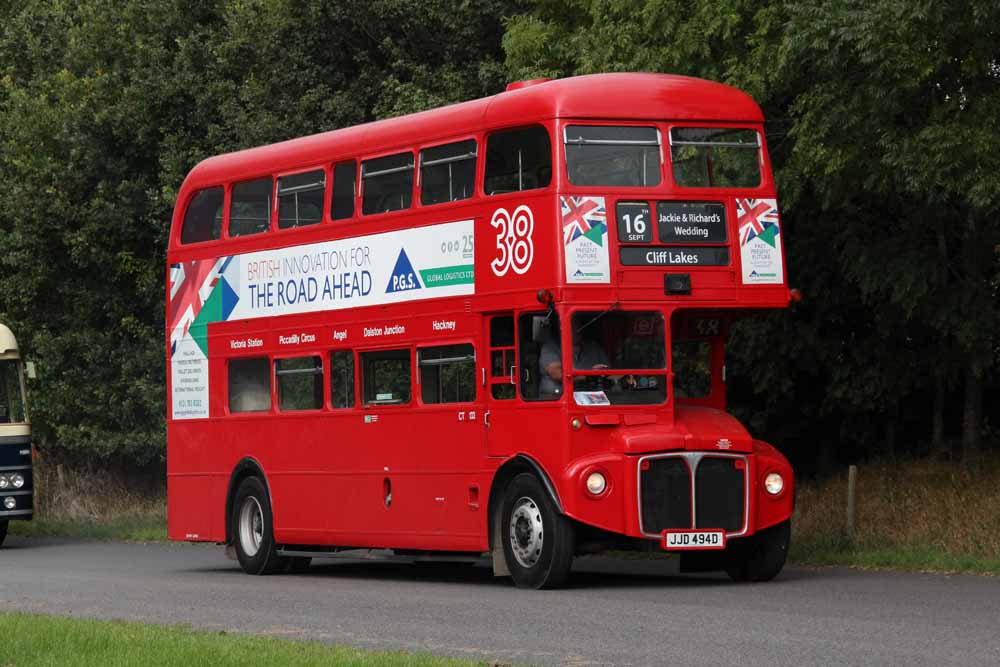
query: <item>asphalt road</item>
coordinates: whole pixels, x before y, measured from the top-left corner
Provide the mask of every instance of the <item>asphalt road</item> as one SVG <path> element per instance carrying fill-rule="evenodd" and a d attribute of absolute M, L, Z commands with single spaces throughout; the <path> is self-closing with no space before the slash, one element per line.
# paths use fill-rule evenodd
<path fill-rule="evenodd" d="M 569 590 L 526 592 L 494 578 L 486 567 L 448 564 L 414 565 L 387 562 L 319 561 L 304 575 L 248 577 L 216 547 L 179 544 L 130 544 L 10 538 L 0 553 L 0 609 L 165 623 L 182 623 L 201 629 L 249 632 L 348 644 L 364 648 L 417 651 L 502 662 L 556 664 L 762 664 L 771 665 L 831 664 L 1000 665 L 1000 578 L 789 568 L 770 584 L 735 585 L 722 578 L 672 575 L 670 562 L 630 562 L 579 558 Z"/>

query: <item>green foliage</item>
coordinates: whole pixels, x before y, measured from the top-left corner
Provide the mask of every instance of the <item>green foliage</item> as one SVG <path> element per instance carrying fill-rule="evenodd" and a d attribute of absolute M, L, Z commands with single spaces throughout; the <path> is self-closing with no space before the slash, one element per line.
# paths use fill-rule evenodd
<path fill-rule="evenodd" d="M 145 463 L 162 459 L 164 402 L 164 248 L 173 201 L 184 176 L 201 158 L 220 153 L 492 94 L 511 79 L 623 70 L 673 72 L 728 82 L 750 92 L 765 110 L 770 151 L 778 176 L 791 283 L 802 288 L 807 301 L 790 313 L 777 313 L 741 322 L 732 347 L 730 397 L 754 430 L 808 460 L 846 441 L 859 454 L 877 452 L 885 440 L 927 443 L 933 406 L 949 420 L 948 434 L 957 435 L 960 413 L 971 427 L 962 430 L 968 447 L 991 428 L 976 412 L 997 390 L 1000 321 L 1000 27 L 1000 5 L 991 0 L 769 0 L 482 0 L 209 0 L 75 0 L 0 4 L 0 317 L 13 327 L 42 375 L 31 387 L 32 414 L 41 446 L 89 458 Z M 935 387 L 947 400 L 934 403 Z"/>
<path fill-rule="evenodd" d="M 1000 199 L 1000 5 L 987 0 L 912 2 L 908 0 L 788 0 L 772 2 L 648 0 L 536 0 L 529 13 L 510 19 L 503 43 L 512 77 L 561 76 L 601 71 L 638 70 L 694 75 L 729 83 L 750 92 L 766 111 L 769 146 L 778 181 L 791 281 L 806 294 L 806 302 L 795 310 L 741 322 L 731 348 L 730 401 L 756 430 L 807 461 L 846 443 L 845 455 L 878 454 L 886 441 L 905 431 L 910 443 L 928 443 L 933 383 L 964 389 L 971 399 L 961 406 L 962 391 L 953 392 L 949 410 L 971 421 L 965 445 L 984 427 L 969 408 L 982 405 L 982 387 L 996 391 L 1000 314 L 997 283 Z"/>
<path fill-rule="evenodd" d="M 189 168 L 207 156 L 495 93 L 505 83 L 500 51 L 501 17 L 514 11 L 514 1 L 354 0 L 342 2 L 139 0 L 128 4 L 106 0 L 34 1 L 0 4 L 0 182 L 5 183 L 0 209 L 0 318 L 14 328 L 29 357 L 38 363 L 41 378 L 31 386 L 32 417 L 42 450 L 59 450 L 85 460 L 114 458 L 141 464 L 162 460 L 164 449 L 164 302 L 165 244 L 174 198 Z"/>

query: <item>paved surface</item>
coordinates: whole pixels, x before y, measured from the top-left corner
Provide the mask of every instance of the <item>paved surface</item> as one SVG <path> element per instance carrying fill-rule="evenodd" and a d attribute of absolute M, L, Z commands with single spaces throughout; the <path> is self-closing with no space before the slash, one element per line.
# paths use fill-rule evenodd
<path fill-rule="evenodd" d="M 216 547 L 179 544 L 127 544 L 10 538 L 0 553 L 0 609 L 190 625 L 202 629 L 252 632 L 394 650 L 401 649 L 505 662 L 556 664 L 761 664 L 772 665 L 829 664 L 1000 664 L 1000 578 L 788 568 L 771 584 L 735 585 L 720 577 L 693 577 L 670 574 L 671 562 L 630 562 L 580 558 L 569 590 L 524 592 L 493 578 L 485 567 L 462 565 L 409 565 L 385 562 L 319 561 L 304 575 L 248 577 Z"/>

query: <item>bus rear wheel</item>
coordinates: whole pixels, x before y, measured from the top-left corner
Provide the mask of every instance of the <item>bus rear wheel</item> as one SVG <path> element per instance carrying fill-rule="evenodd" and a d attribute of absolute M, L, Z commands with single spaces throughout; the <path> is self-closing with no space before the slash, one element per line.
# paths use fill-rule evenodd
<path fill-rule="evenodd" d="M 726 570 L 731 579 L 738 582 L 763 582 L 772 580 L 782 569 L 785 563 L 790 542 L 791 527 L 790 520 L 786 521 L 766 529 L 733 545 L 733 552 L 727 554 L 728 560 Z"/>
<path fill-rule="evenodd" d="M 258 477 L 248 477 L 242 481 L 237 491 L 233 508 L 232 527 L 237 558 L 243 570 L 248 574 L 259 575 L 272 574 L 285 571 L 288 564 L 286 558 L 279 556 L 273 535 L 273 518 L 267 493 L 263 483 Z"/>
<path fill-rule="evenodd" d="M 5 540 L 8 530 L 9 520 L 0 520 L 0 546 L 2 546 Z"/>
<path fill-rule="evenodd" d="M 512 479 L 505 489 L 501 515 L 501 535 L 506 563 L 516 586 L 523 588 L 555 588 L 564 585 L 570 573 L 574 549 L 574 533 L 572 523 L 559 513 L 537 477 L 529 473 L 522 473 Z"/>

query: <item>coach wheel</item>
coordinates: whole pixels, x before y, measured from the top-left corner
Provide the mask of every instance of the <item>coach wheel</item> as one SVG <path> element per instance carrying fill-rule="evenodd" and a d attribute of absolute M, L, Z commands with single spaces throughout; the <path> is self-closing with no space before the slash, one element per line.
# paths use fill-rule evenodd
<path fill-rule="evenodd" d="M 506 562 L 514 583 L 521 588 L 554 588 L 563 585 L 569 576 L 573 557 L 574 537 L 572 523 L 558 512 L 537 477 L 528 473 L 522 473 L 513 479 L 505 489 L 501 517 L 501 532 Z"/>
<path fill-rule="evenodd" d="M 0 546 L 2 546 L 8 531 L 9 520 L 0 520 Z"/>
<path fill-rule="evenodd" d="M 732 553 L 727 554 L 729 561 L 726 570 L 732 580 L 740 582 L 763 582 L 772 580 L 782 569 L 785 563 L 790 542 L 790 520 L 769 528 L 749 538 L 734 543 Z"/>
<path fill-rule="evenodd" d="M 284 571 L 288 564 L 286 559 L 278 555 L 273 535 L 273 519 L 268 496 L 261 480 L 256 477 L 248 477 L 240 484 L 235 499 L 232 525 L 234 529 L 234 544 L 241 567 L 249 574 L 262 575 Z"/>

